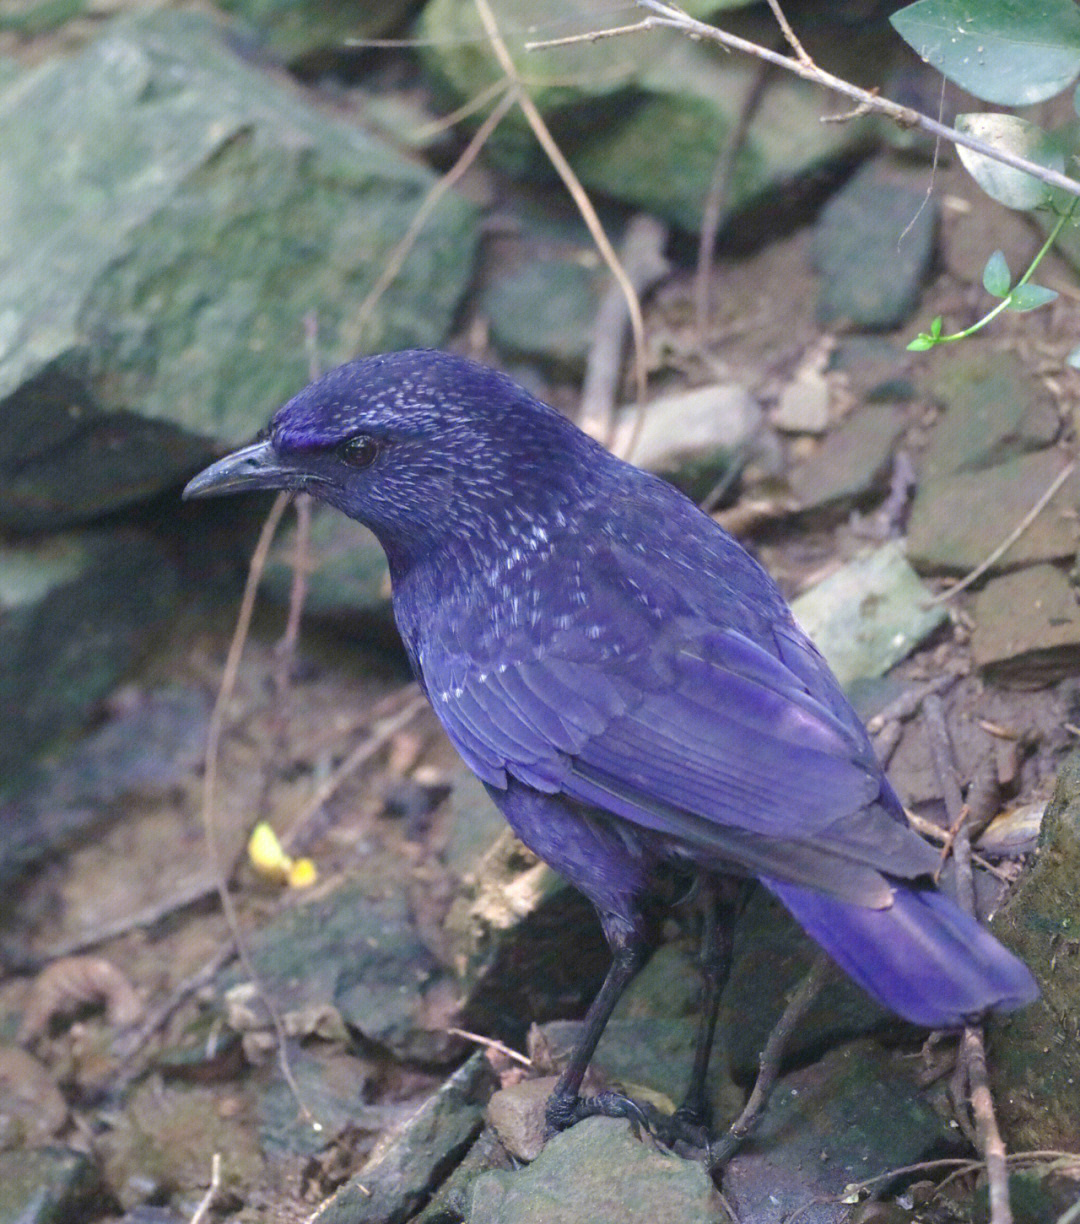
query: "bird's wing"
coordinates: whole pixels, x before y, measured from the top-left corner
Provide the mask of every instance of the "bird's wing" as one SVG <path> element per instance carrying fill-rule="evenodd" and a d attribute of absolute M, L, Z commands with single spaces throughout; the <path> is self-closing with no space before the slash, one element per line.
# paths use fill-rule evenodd
<path fill-rule="evenodd" d="M 867 741 L 845 704 L 838 716 L 835 683 L 813 683 L 824 663 L 790 620 L 779 624 L 773 654 L 739 630 L 712 625 L 687 612 L 655 619 L 649 631 L 614 597 L 609 583 L 590 593 L 591 624 L 603 627 L 595 638 L 572 625 L 532 648 L 507 651 L 479 667 L 466 650 L 444 654 L 428 678 L 432 700 L 454 744 L 481 778 L 499 788 L 509 775 L 540 790 L 563 793 L 667 839 L 694 861 L 734 862 L 752 871 L 813 886 L 869 904 L 887 904 L 888 888 L 878 872 L 911 877 L 934 869 L 937 856 L 882 803 L 885 782 Z"/>

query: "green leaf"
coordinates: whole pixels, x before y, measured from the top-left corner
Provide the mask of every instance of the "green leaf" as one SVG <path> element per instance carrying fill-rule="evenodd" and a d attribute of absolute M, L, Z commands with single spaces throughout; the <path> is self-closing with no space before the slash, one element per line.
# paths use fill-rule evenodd
<path fill-rule="evenodd" d="M 985 290 L 994 297 L 1003 298 L 1008 294 L 1011 284 L 1011 274 L 1003 252 L 997 249 L 989 258 L 984 268 L 982 279 Z"/>
<path fill-rule="evenodd" d="M 934 337 L 926 333 L 921 333 L 906 345 L 907 350 L 917 352 L 926 351 L 934 347 L 936 342 Z"/>
<path fill-rule="evenodd" d="M 1067 363 L 1070 367 L 1080 369 L 1080 347 L 1078 347 L 1070 353 L 1066 359 Z"/>
<path fill-rule="evenodd" d="M 1029 282 L 1018 286 L 1012 292 L 1009 299 L 1008 309 L 1019 312 L 1030 311 L 1047 304 L 1058 297 L 1057 291 L 1038 285 Z"/>
<path fill-rule="evenodd" d="M 957 129 L 996 149 L 1000 149 L 1025 158 L 1049 169 L 1064 172 L 1064 156 L 1057 142 L 1040 127 L 1010 114 L 994 113 L 969 113 L 956 116 Z M 1047 203 L 1051 197 L 1050 188 L 1035 176 L 1015 169 L 958 144 L 957 152 L 963 165 L 986 193 L 1003 205 L 1016 209 L 1031 209 Z"/>
<path fill-rule="evenodd" d="M 943 320 L 942 316 L 935 316 L 931 322 L 930 331 L 930 338 L 936 341 L 941 335 L 943 327 Z"/>
<path fill-rule="evenodd" d="M 915 51 L 952 81 L 983 100 L 999 105 L 1020 106 L 1041 102 L 1068 87 L 1080 73 L 1080 14 L 1073 0 L 919 0 L 894 14 L 891 23 Z"/>

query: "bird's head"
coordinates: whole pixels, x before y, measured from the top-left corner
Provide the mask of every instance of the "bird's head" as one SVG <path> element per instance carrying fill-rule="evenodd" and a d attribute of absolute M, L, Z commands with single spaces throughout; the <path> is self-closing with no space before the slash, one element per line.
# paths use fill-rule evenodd
<path fill-rule="evenodd" d="M 540 515 L 562 501 L 572 504 L 591 465 L 580 461 L 599 449 L 567 420 L 500 373 L 467 359 L 432 351 L 404 351 L 354 360 L 318 378 L 276 412 L 262 439 L 223 458 L 194 477 L 183 491 L 186 498 L 260 489 L 305 490 L 374 530 L 393 563 L 404 565 L 450 537 L 476 541 L 504 530 L 506 515 Z"/>

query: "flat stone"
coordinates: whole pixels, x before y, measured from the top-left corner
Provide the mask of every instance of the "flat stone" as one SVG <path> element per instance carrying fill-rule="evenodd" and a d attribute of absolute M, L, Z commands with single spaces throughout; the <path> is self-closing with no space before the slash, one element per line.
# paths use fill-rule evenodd
<path fill-rule="evenodd" d="M 964 472 L 921 482 L 913 503 L 908 528 L 908 557 L 919 571 L 950 571 L 963 573 L 982 563 L 1026 516 L 1065 466 L 1064 456 L 1054 449 L 1021 456 L 976 472 Z M 1000 572 L 1035 562 L 1059 560 L 1075 556 L 1078 540 L 1076 510 L 1080 500 L 1080 474 L 1074 472 L 1019 538 L 991 568 L 991 572 Z"/>
<path fill-rule="evenodd" d="M 821 434 L 827 431 L 830 417 L 830 398 L 828 380 L 815 370 L 806 370 L 785 386 L 770 419 L 774 427 L 782 432 Z"/>
<path fill-rule="evenodd" d="M 534 259 L 495 271 L 483 294 L 482 308 L 490 320 L 491 338 L 498 349 L 511 359 L 536 358 L 564 373 L 579 374 L 583 368 L 595 322 L 599 294 L 596 271 L 571 258 L 549 258 Z"/>
<path fill-rule="evenodd" d="M 948 617 L 944 606 L 927 607 L 932 592 L 922 583 L 905 558 L 903 541 L 894 540 L 849 562 L 797 598 L 791 606 L 797 620 L 820 649 L 842 685 L 846 687 L 858 679 L 879 677 L 920 645 Z"/>
<path fill-rule="evenodd" d="M 798 505 L 804 510 L 835 509 L 860 503 L 879 489 L 888 470 L 894 446 L 906 426 L 902 411 L 887 405 L 868 405 L 857 410 L 827 435 L 818 449 L 790 473 L 789 484 Z"/>
<path fill-rule="evenodd" d="M 896 167 L 877 162 L 865 166 L 822 208 L 815 235 L 815 262 L 821 277 L 817 314 L 823 325 L 843 324 L 873 330 L 891 329 L 903 323 L 915 309 L 933 257 L 938 221 L 937 198 L 927 198 L 923 171 L 899 172 Z"/>
<path fill-rule="evenodd" d="M 702 496 L 734 459 L 753 447 L 763 421 L 763 411 L 753 395 L 742 386 L 733 383 L 712 385 L 660 397 L 649 403 L 632 452 L 634 464 L 663 476 L 687 491 L 698 490 Z M 626 408 L 620 414 L 612 444 L 615 454 L 626 454 L 636 429 L 636 409 Z"/>
<path fill-rule="evenodd" d="M 355 331 L 358 310 L 435 178 L 432 173 L 361 129 L 313 106 L 297 88 L 231 49 L 229 29 L 197 13 L 159 10 L 119 18 L 83 51 L 26 69 L 0 92 L 0 154 L 7 171 L 0 211 L 0 406 L 6 425 L 0 449 L 0 526 L 31 531 L 91 517 L 183 480 L 218 445 L 248 441 L 276 407 L 309 380 L 302 319 L 318 317 L 320 357 L 328 366 L 365 351 L 439 344 L 469 281 L 476 234 L 474 208 L 452 192 L 443 199 L 362 336 Z M 40 157 L 56 131 L 66 132 L 64 157 Z"/>
<path fill-rule="evenodd" d="M 917 1085 L 915 1060 L 903 1052 L 888 1052 L 870 1040 L 860 1040 L 833 1051 L 818 1062 L 781 1078 L 757 1129 L 724 1171 L 723 1189 L 740 1219 L 758 1224 L 782 1224 L 796 1211 L 801 1224 L 845 1224 L 850 1218 L 850 1208 L 838 1201 L 847 1185 L 957 1148 L 955 1134 Z"/>
<path fill-rule="evenodd" d="M 496 1091 L 487 1105 L 486 1118 L 508 1151 L 517 1159 L 527 1162 L 535 1160 L 544 1147 L 546 1136 L 546 1106 L 557 1081 L 555 1075 L 525 1080 Z"/>
<path fill-rule="evenodd" d="M 718 1197 L 702 1163 L 682 1160 L 633 1135 L 628 1121 L 591 1117 L 552 1139 L 534 1163 L 514 1173 L 494 1171 L 481 1174 L 471 1185 L 466 1218 L 470 1224 L 567 1224 L 657 1224 L 719 1224 L 723 1217 Z"/>
<path fill-rule="evenodd" d="M 47 1147 L 28 1150 L 0 1151 L 0 1224 L 66 1224 L 89 1213 L 100 1183 L 86 1154 L 59 1147 Z"/>
<path fill-rule="evenodd" d="M 975 625 L 972 642 L 975 661 L 991 679 L 1004 680 L 1025 687 L 1042 687 L 1074 674 L 1080 658 L 1080 614 L 1075 591 L 1063 570 L 1045 564 L 1029 567 L 992 580 L 976 596 L 973 615 Z"/>
<path fill-rule="evenodd" d="M 1080 1143 L 1080 1045 L 1076 1001 L 1080 996 L 1080 898 L 1076 886 L 1080 875 L 1080 754 L 1074 752 L 1064 763 L 1042 825 L 1037 855 L 994 922 L 994 934 L 1029 964 L 1042 990 L 1042 998 L 1022 1010 L 991 1020 L 988 1059 L 997 1112 L 1010 1150 L 1053 1148 L 1075 1151 Z"/>
<path fill-rule="evenodd" d="M 999 350 L 969 352 L 962 346 L 962 352 L 943 354 L 930 390 L 946 407 L 932 431 L 922 464 L 924 479 L 984 468 L 1030 451 L 1043 449 L 1053 442 L 1061 426 L 1046 385 L 1027 372 L 1015 353 Z"/>
<path fill-rule="evenodd" d="M 252 937 L 250 955 L 261 982 L 283 1017 L 302 1016 L 330 1009 L 366 1039 L 385 1046 L 399 1056 L 430 1063 L 449 1060 L 460 1046 L 444 1031 L 457 994 L 453 979 L 422 940 L 408 905 L 406 869 L 387 855 L 373 856 L 365 860 L 358 874 L 327 894 L 284 911 Z"/>
<path fill-rule="evenodd" d="M 0 792 L 10 792 L 27 776 L 35 755 L 48 745 L 85 724 L 98 704 L 136 662 L 156 631 L 162 629 L 175 608 L 178 577 L 170 559 L 154 540 L 135 531 L 86 532 L 0 545 L 0 706 L 5 712 L 0 724 Z"/>
<path fill-rule="evenodd" d="M 482 1126 L 484 1101 L 490 1089 L 490 1071 L 482 1050 L 475 1053 L 412 1117 L 380 1139 L 361 1169 L 310 1216 L 307 1224 L 401 1224 L 415 1213 L 446 1171 L 467 1150 Z"/>

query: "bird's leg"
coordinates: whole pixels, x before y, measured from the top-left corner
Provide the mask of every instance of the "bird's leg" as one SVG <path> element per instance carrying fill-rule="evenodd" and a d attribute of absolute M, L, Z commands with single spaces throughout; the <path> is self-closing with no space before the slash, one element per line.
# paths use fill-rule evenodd
<path fill-rule="evenodd" d="M 722 991 L 730 972 L 735 921 L 744 907 L 754 881 L 700 877 L 703 918 L 700 956 L 702 977 L 701 1018 L 696 1036 L 693 1066 L 686 1095 L 673 1118 L 680 1130 L 685 1128 L 687 1141 L 697 1140 L 701 1146 L 712 1122 L 706 1084 L 708 1068 L 713 1045 Z"/>
<path fill-rule="evenodd" d="M 641 921 L 616 921 L 602 914 L 601 921 L 614 958 L 601 987 L 589 1008 L 584 1023 L 584 1031 L 556 1085 L 546 1107 L 546 1121 L 549 1132 L 559 1132 L 585 1117 L 598 1115 L 630 1117 L 647 1127 L 651 1123 L 645 1109 L 629 1098 L 610 1092 L 601 1093 L 589 1098 L 582 1098 L 579 1094 L 584 1075 L 604 1029 L 621 995 L 642 964 L 646 943 Z"/>
<path fill-rule="evenodd" d="M 725 1134 L 715 1143 L 708 1145 L 708 1164 L 710 1172 L 716 1173 L 728 1162 L 760 1119 L 766 1108 L 781 1067 L 783 1055 L 787 1044 L 830 976 L 832 964 L 824 952 L 818 951 L 807 973 L 800 981 L 768 1038 L 759 1060 L 759 1072 L 744 1108 Z"/>

